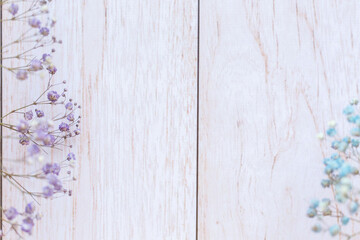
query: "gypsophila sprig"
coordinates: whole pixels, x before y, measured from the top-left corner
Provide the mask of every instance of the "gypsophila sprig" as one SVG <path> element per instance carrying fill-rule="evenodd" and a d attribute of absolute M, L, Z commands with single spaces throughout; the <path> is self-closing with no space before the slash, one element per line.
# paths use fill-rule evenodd
<path fill-rule="evenodd" d="M 3 179 L 9 183 L 21 193 L 27 203 L 25 207 L 19 206 L 1 207 L 3 214 L 2 223 L 3 227 L 0 231 L 0 238 L 7 239 L 11 232 L 17 234 L 19 238 L 23 239 L 32 234 L 37 221 L 41 220 L 42 216 L 41 211 L 40 199 L 49 200 L 64 196 L 72 196 L 72 191 L 69 183 L 75 180 L 74 171 L 76 156 L 73 150 L 73 139 L 80 134 L 80 106 L 69 97 L 68 91 L 65 87 L 66 81 L 57 82 L 54 77 L 58 70 L 53 60 L 56 45 L 63 43 L 55 37 L 53 29 L 56 22 L 50 15 L 49 7 L 52 1 L 48 0 L 0 0 L 3 11 L 2 23 L 11 21 L 27 28 L 16 37 L 2 46 L 2 69 L 8 71 L 14 76 L 14 80 L 27 81 L 30 76 L 39 77 L 44 81 L 44 76 L 48 75 L 47 87 L 41 90 L 41 94 L 35 99 L 24 106 L 20 106 L 1 116 L 0 126 L 10 133 L 2 138 L 15 139 L 14 143 L 25 151 L 24 157 L 20 159 L 11 159 L 15 164 L 19 163 L 19 172 L 14 169 L 8 169 L 2 163 L 1 170 Z M 26 173 L 20 170 L 26 164 L 36 167 L 33 171 Z M 54 158 L 53 150 L 65 151 L 62 158 Z M 16 45 L 21 45 L 20 49 L 26 48 L 15 54 L 8 49 L 17 49 Z"/>
<path fill-rule="evenodd" d="M 360 236 L 360 231 L 353 233 L 353 228 L 360 223 L 360 217 L 358 217 L 360 199 L 359 176 L 360 156 L 359 152 L 360 134 L 359 100 L 352 100 L 350 104 L 343 109 L 343 113 L 350 127 L 347 135 L 340 136 L 336 121 L 330 121 L 325 134 L 317 134 L 320 140 L 329 139 L 331 148 L 334 152 L 330 156 L 323 159 L 324 169 L 324 179 L 320 181 L 320 186 L 331 191 L 334 199 L 323 198 L 312 200 L 307 211 L 307 216 L 316 220 L 311 230 L 317 233 L 326 232 L 331 236 L 341 236 L 345 239 L 349 240 Z"/>
<path fill-rule="evenodd" d="M 50 46 L 63 43 L 62 41 L 57 39 L 53 34 L 53 29 L 56 23 L 55 19 L 51 18 L 49 14 L 49 8 L 50 0 L 32 0 L 34 1 L 18 0 L 9 1 L 2 0 L 0 3 L 4 9 L 8 9 L 8 14 L 4 14 L 2 22 L 9 22 L 7 21 L 17 22 L 20 24 L 26 24 L 28 28 L 26 31 L 19 33 L 19 36 L 2 46 L 3 57 L 2 58 L 2 68 L 14 74 L 18 80 L 28 80 L 29 75 L 39 71 L 46 70 L 49 74 L 53 75 L 58 71 L 52 60 L 51 53 L 55 53 L 55 48 L 52 48 L 50 52 L 43 53 L 42 56 L 35 56 L 35 50 L 47 49 Z M 9 48 L 15 45 L 20 45 L 26 43 L 27 48 L 16 54 L 7 54 Z M 18 66 L 9 66 L 8 60 L 18 60 Z"/>

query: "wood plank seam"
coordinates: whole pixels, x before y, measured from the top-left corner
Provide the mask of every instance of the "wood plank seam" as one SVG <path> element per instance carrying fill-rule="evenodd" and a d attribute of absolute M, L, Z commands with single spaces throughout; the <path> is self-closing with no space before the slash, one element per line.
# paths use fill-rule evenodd
<path fill-rule="evenodd" d="M 199 71 L 200 45 L 200 0 L 198 0 L 197 3 L 198 10 L 197 23 L 197 120 L 196 118 L 197 123 L 196 132 L 197 130 L 196 137 L 196 224 L 195 235 L 196 233 L 195 239 L 198 240 L 198 220 L 199 200 L 198 202 L 199 194 L 199 180 L 198 182 L 199 176 L 199 111 L 200 104 L 199 101 L 199 96 L 200 91 L 199 87 L 200 87 L 199 75 Z"/>

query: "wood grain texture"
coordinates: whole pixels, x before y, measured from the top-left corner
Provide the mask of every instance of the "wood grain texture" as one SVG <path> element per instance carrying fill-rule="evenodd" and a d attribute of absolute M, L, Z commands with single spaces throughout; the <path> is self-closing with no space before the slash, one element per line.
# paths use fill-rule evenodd
<path fill-rule="evenodd" d="M 73 184 L 74 197 L 65 199 L 57 199 L 49 203 L 42 201 L 43 220 L 39 223 L 33 235 L 33 239 L 171 239 L 194 239 L 196 234 L 196 127 L 197 5 L 197 1 L 167 1 L 84 0 L 80 1 L 55 1 L 55 13 L 57 21 L 56 34 L 65 42 L 54 57 L 60 71 L 55 76 L 60 81 L 66 79 L 69 83 L 69 90 L 82 106 L 82 134 L 75 145 L 78 156 L 78 180 Z M 20 83 L 4 74 L 4 112 L 37 96 L 35 84 L 42 84 L 33 79 L 26 83 Z M 7 194 L 2 197 L 5 207 L 21 203 L 18 196 L 12 188 L 4 182 L 3 187 Z M 4 156 L 11 157 L 21 155 L 14 143 L 3 142 Z M 5 25 L 3 32 L 11 35 L 15 31 L 11 25 Z"/>
<path fill-rule="evenodd" d="M 249 239 L 254 240 L 265 239 L 270 240 L 293 239 L 332 239 L 327 235 L 316 236 L 310 231 L 311 223 L 305 216 L 310 198 L 325 196 L 319 184 L 322 177 L 322 159 L 328 149 L 326 145 L 321 145 L 315 137 L 316 133 L 325 129 L 328 120 L 335 119 L 342 123 L 341 111 L 349 100 L 359 95 L 360 32 L 358 27 L 360 6 L 358 1 L 298 1 L 277 0 L 269 1 L 247 0 L 209 0 L 200 2 L 200 74 L 199 211 L 199 239 Z"/>

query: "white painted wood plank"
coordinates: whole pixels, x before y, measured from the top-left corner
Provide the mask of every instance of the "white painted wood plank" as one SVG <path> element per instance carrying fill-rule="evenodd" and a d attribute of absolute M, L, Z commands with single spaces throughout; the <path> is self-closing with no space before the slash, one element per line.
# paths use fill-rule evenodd
<path fill-rule="evenodd" d="M 331 239 L 328 235 L 315 236 L 310 230 L 311 222 L 305 216 L 310 198 L 324 196 L 319 183 L 322 177 L 322 152 L 326 153 L 326 146 L 321 146 L 315 137 L 316 133 L 323 130 L 329 120 L 333 119 L 342 120 L 341 111 L 350 99 L 359 95 L 359 87 L 360 33 L 358 27 L 360 6 L 358 1 L 295 1 L 279 0 L 269 1 L 247 0 L 242 1 L 228 0 L 201 1 L 200 14 L 200 101 L 199 186 L 199 239 L 259 239 L 276 240 Z"/>
<path fill-rule="evenodd" d="M 33 239 L 194 239 L 196 234 L 196 96 L 197 36 L 197 1 L 145 1 L 92 0 L 88 1 L 55 1 L 57 25 L 56 30 L 57 34 L 65 43 L 59 48 L 54 61 L 58 63 L 59 71 L 55 77 L 60 80 L 66 79 L 69 83 L 69 92 L 75 93 L 74 99 L 78 99 L 82 106 L 82 134 L 77 142 L 76 149 L 78 153 L 78 180 L 73 184 L 74 194 L 72 198 L 54 200 L 49 204 L 42 201 L 42 209 L 44 216 L 33 235 Z M 30 83 L 20 83 L 4 74 L 4 112 L 36 96 Z M 4 183 L 3 187 L 7 194 L 2 198 L 5 206 L 20 203 L 18 197 L 11 188 Z M 17 150 L 10 142 L 4 142 L 5 156 L 18 155 Z M 3 32 L 12 34 L 11 26 L 6 25 Z M 16 96 L 19 91 L 24 97 Z"/>

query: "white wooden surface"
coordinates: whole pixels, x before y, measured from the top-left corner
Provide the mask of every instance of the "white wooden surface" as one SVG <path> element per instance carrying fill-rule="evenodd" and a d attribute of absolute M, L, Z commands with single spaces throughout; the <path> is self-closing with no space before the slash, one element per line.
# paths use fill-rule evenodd
<path fill-rule="evenodd" d="M 294 240 L 313 239 L 331 239 L 326 235 L 315 236 L 310 231 L 311 222 L 306 219 L 305 214 L 309 199 L 323 195 L 319 183 L 321 179 L 321 159 L 328 150 L 315 139 L 316 132 L 323 131 L 328 119 L 342 120 L 341 111 L 348 100 L 359 95 L 358 81 L 360 56 L 359 3 L 355 0 L 344 1 L 246 0 L 214 0 L 200 1 L 200 67 L 199 176 L 199 182 L 196 186 L 197 86 L 197 42 L 198 6 L 195 0 L 167 1 L 86 0 L 80 1 L 56 1 L 57 34 L 65 42 L 54 57 L 60 69 L 55 78 L 69 81 L 69 90 L 82 105 L 82 134 L 77 143 L 78 160 L 78 181 L 73 184 L 74 197 L 54 200 L 50 203 L 42 202 L 43 219 L 37 227 L 32 239 L 196 239 L 196 188 L 199 192 L 198 219 L 198 239 Z M 5 73 L 3 77 L 4 112 L 31 100 L 38 95 L 32 84 L 42 85 L 41 81 L 32 79 L 26 83 L 19 83 Z M 3 186 L 3 200 L 5 207 L 22 203 L 15 191 L 4 181 Z M 20 157 L 22 153 L 8 140 L 3 145 L 5 158 Z M 6 24 L 3 32 L 12 35 L 17 30 Z"/>
<path fill-rule="evenodd" d="M 326 146 L 321 147 L 315 136 L 317 132 L 321 131 L 332 118 L 342 120 L 341 111 L 349 100 L 359 95 L 359 65 L 360 56 L 359 14 L 360 6 L 358 1 L 310 1 L 280 0 L 268 1 L 246 0 L 242 1 L 230 0 L 210 0 L 201 2 L 200 13 L 200 100 L 199 219 L 199 239 L 226 239 L 277 240 L 330 239 L 329 234 L 317 237 L 309 230 L 311 222 L 306 219 L 305 213 L 311 198 L 324 196 L 319 183 L 322 176 L 322 150 L 326 152 Z"/>
<path fill-rule="evenodd" d="M 78 181 L 73 184 L 74 190 L 74 198 L 58 199 L 49 204 L 42 201 L 42 209 L 44 217 L 33 235 L 34 239 L 194 239 L 196 234 L 196 121 L 197 12 L 197 1 L 148 1 L 88 0 L 86 1 L 55 1 L 58 24 L 55 30 L 64 43 L 58 50 L 54 61 L 58 63 L 59 71 L 55 77 L 60 81 L 66 79 L 69 83 L 69 90 L 82 106 L 82 136 L 78 139 L 76 149 L 78 153 Z M 19 83 L 4 74 L 4 111 L 36 96 L 30 83 Z M 19 204 L 19 196 L 4 182 L 4 200 L 5 206 Z M 10 142 L 4 142 L 5 156 L 17 155 Z M 11 26 L 6 25 L 3 32 L 12 34 Z M 17 89 L 24 95 L 16 98 Z"/>

